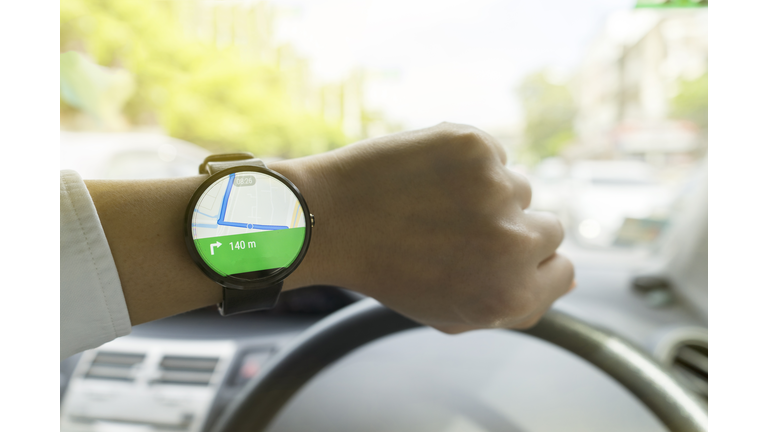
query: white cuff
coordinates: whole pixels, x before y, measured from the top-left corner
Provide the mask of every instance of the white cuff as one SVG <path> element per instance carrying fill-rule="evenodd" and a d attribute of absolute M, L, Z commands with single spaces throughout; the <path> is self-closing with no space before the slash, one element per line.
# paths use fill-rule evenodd
<path fill-rule="evenodd" d="M 60 174 L 60 356 L 62 360 L 81 351 L 97 347 L 116 338 L 130 333 L 131 325 L 117 270 L 94 204 L 83 181 L 75 171 L 62 170 Z"/>

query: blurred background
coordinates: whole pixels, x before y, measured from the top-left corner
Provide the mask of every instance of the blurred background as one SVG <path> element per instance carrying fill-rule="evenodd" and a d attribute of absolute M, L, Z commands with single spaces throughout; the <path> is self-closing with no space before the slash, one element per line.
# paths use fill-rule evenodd
<path fill-rule="evenodd" d="M 249 151 L 268 161 L 320 153 L 371 137 L 448 122 L 470 124 L 491 133 L 507 149 L 509 167 L 528 176 L 533 186 L 532 208 L 557 213 L 567 231 L 561 251 L 574 261 L 579 288 L 556 302 L 557 308 L 627 338 L 667 367 L 703 401 L 708 401 L 708 228 L 707 185 L 708 77 L 707 0 L 476 0 L 470 1 L 338 0 L 60 0 L 60 80 L 61 169 L 75 169 L 85 178 L 151 178 L 195 175 L 202 158 L 214 152 Z M 451 337 L 425 330 L 392 338 L 342 362 L 300 395 L 270 430 L 401 430 L 515 430 L 652 431 L 665 429 L 622 388 L 566 353 L 519 335 L 479 332 Z M 330 286 L 284 292 L 276 309 L 221 320 L 214 307 L 134 327 L 132 334 L 61 362 L 62 431 L 208 430 L 226 405 L 283 345 L 322 317 L 360 298 L 353 293 Z"/>
<path fill-rule="evenodd" d="M 494 135 L 507 148 L 511 167 L 528 175 L 534 187 L 533 208 L 557 212 L 568 229 L 568 244 L 584 248 L 650 248 L 663 234 L 672 209 L 694 167 L 704 163 L 707 151 L 707 12 L 706 1 L 564 0 L 537 1 L 445 1 L 163 0 L 61 0 L 61 92 L 62 168 L 77 168 L 84 177 L 122 178 L 191 175 L 202 156 L 210 152 L 249 151 L 270 160 L 315 154 L 367 138 L 448 121 L 474 125 Z"/>

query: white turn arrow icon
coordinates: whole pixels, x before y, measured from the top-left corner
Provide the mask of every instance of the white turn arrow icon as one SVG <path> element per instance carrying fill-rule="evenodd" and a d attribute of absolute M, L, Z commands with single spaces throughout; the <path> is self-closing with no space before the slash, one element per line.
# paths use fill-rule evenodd
<path fill-rule="evenodd" d="M 211 253 L 211 255 L 214 255 L 214 247 L 218 248 L 219 247 L 221 246 L 221 243 L 217 241 L 217 242 L 210 245 Z"/>

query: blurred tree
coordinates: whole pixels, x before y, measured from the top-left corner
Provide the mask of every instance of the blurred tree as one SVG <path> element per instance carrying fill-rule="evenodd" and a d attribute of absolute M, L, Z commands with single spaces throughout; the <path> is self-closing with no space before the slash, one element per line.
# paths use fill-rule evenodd
<path fill-rule="evenodd" d="M 122 120 L 120 113 L 123 106 L 134 90 L 135 86 L 131 74 L 123 69 L 112 69 L 97 65 L 91 62 L 78 52 L 70 51 L 60 55 L 60 89 L 61 97 L 66 104 L 90 115 L 104 127 L 111 128 L 120 128 Z"/>
<path fill-rule="evenodd" d="M 703 129 L 707 129 L 708 125 L 708 73 L 706 73 L 693 80 L 681 80 L 679 84 L 679 93 L 672 99 L 670 116 L 677 119 L 688 120 L 693 122 Z"/>
<path fill-rule="evenodd" d="M 576 112 L 575 103 L 567 86 L 553 83 L 547 78 L 547 74 L 543 70 L 526 76 L 516 91 L 522 106 L 525 118 L 524 139 L 518 156 L 523 163 L 534 164 L 545 158 L 558 155 L 575 137 L 573 122 Z"/>
<path fill-rule="evenodd" d="M 637 0 L 636 4 L 636 8 L 668 8 L 666 9 L 675 8 L 695 8 L 708 7 L 708 0 Z"/>
<path fill-rule="evenodd" d="M 73 50 L 84 52 L 99 65 L 130 70 L 137 88 L 126 104 L 123 113 L 134 124 L 159 124 L 172 136 L 202 145 L 214 151 L 244 150 L 265 156 L 293 157 L 320 152 L 346 144 L 349 140 L 342 132 L 340 125 L 327 123 L 321 116 L 298 105 L 289 94 L 293 74 L 286 73 L 276 65 L 247 59 L 236 47 L 219 48 L 213 43 L 204 43 L 187 35 L 174 14 L 175 2 L 124 0 L 62 0 L 60 4 L 60 48 L 62 52 Z"/>

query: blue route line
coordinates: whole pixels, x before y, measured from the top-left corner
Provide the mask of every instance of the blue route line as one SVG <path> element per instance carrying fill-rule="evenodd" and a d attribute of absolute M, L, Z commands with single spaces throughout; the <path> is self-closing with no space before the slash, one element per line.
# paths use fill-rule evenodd
<path fill-rule="evenodd" d="M 211 218 L 218 219 L 219 215 L 209 215 L 200 211 L 201 210 L 195 209 L 195 212 L 207 217 Z"/>
<path fill-rule="evenodd" d="M 235 175 L 233 172 L 229 177 L 227 187 L 223 198 L 218 220 L 217 219 L 217 224 L 221 225 L 224 221 L 226 210 L 228 203 L 230 193 L 234 182 Z"/>
<path fill-rule="evenodd" d="M 217 222 L 218 225 L 223 226 L 237 227 L 250 229 L 269 230 L 275 230 L 288 229 L 288 226 L 251 224 L 235 222 L 229 222 L 224 220 L 232 187 L 235 179 L 235 173 L 230 174 L 228 183 L 222 203 Z"/>
<path fill-rule="evenodd" d="M 192 224 L 193 227 L 196 227 L 207 228 L 215 229 L 219 226 L 215 224 L 201 224 L 197 223 L 199 224 Z"/>

